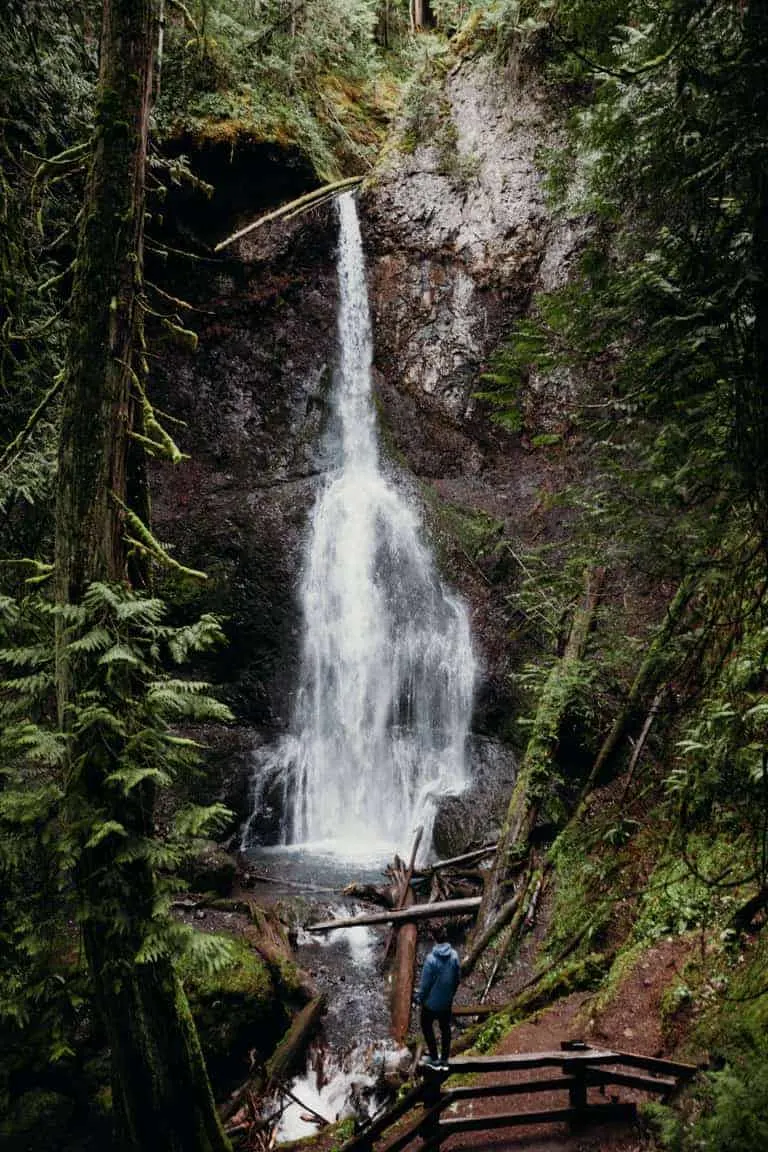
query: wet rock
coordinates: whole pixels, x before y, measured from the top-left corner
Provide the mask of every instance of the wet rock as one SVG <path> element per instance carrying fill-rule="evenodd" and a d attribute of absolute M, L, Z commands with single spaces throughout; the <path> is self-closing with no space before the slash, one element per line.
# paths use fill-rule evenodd
<path fill-rule="evenodd" d="M 470 758 L 472 780 L 467 790 L 459 795 L 443 797 L 439 803 L 433 831 L 433 848 L 440 858 L 449 858 L 463 853 L 480 844 L 493 842 L 497 838 L 504 815 L 515 776 L 515 759 L 510 747 L 489 739 L 475 738 L 471 741 Z"/>

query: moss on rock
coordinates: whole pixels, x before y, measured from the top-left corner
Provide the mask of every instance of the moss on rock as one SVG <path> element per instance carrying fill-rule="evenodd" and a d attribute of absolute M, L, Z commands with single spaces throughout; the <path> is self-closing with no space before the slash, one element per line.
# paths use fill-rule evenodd
<path fill-rule="evenodd" d="M 222 970 L 202 972 L 182 968 L 181 973 L 213 1083 L 218 1088 L 245 1075 L 250 1052 L 257 1062 L 267 1059 L 289 1022 L 289 1014 L 272 977 L 269 967 L 260 956 L 236 939 L 233 943 L 233 961 Z"/>

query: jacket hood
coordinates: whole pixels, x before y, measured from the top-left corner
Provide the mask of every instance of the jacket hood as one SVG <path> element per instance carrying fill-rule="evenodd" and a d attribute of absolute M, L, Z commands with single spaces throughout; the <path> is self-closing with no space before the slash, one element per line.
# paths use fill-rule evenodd
<path fill-rule="evenodd" d="M 433 954 L 443 959 L 447 959 L 450 957 L 453 950 L 451 946 L 448 942 L 444 942 L 435 945 L 432 950 Z"/>

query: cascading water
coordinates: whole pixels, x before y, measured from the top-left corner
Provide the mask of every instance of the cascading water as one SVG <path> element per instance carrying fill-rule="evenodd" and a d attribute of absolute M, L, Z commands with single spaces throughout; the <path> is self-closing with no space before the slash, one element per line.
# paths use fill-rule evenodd
<path fill-rule="evenodd" d="M 422 536 L 417 511 L 380 470 L 371 386 L 372 336 L 361 238 L 354 196 L 348 193 L 339 199 L 339 366 L 335 399 L 340 460 L 319 495 L 313 515 L 301 587 L 304 627 L 301 679 L 290 733 L 278 747 L 262 752 L 256 770 L 262 781 L 279 772 L 284 780 L 285 810 L 282 839 L 289 844 L 324 842 L 336 854 L 375 855 L 378 849 L 407 847 L 414 825 L 425 824 L 424 846 L 430 845 L 435 798 L 466 784 L 465 749 L 476 668 L 465 605 L 442 585 Z M 254 803 L 264 794 L 256 779 Z"/>

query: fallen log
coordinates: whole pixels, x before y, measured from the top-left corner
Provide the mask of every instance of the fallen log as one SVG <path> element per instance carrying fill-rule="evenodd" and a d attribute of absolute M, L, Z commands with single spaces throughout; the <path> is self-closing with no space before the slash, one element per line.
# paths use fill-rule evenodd
<path fill-rule="evenodd" d="M 396 906 L 397 894 L 392 886 L 384 886 L 365 883 L 365 884 L 353 882 L 343 888 L 341 894 L 346 897 L 354 898 L 386 908 L 392 908 Z"/>
<path fill-rule="evenodd" d="M 273 1087 L 278 1083 L 287 1080 L 296 1069 L 316 1028 L 326 1008 L 326 998 L 324 993 L 315 998 L 298 1013 L 267 1063 L 266 1068 L 268 1087 Z"/>
<path fill-rule="evenodd" d="M 472 914 L 480 907 L 482 897 L 477 897 L 445 901 L 439 903 L 415 905 L 406 909 L 379 912 L 340 919 L 329 920 L 303 926 L 307 932 L 324 932 L 349 927 L 411 921 L 460 915 Z"/>
<path fill-rule="evenodd" d="M 284 205 L 280 208 L 264 215 L 248 225 L 218 243 L 214 248 L 215 253 L 258 228 L 268 223 L 282 218 L 293 217 L 338 193 L 348 190 L 362 183 L 363 177 L 350 177 L 324 185 Z"/>
<path fill-rule="evenodd" d="M 426 868 L 420 870 L 420 874 L 425 875 L 438 871 L 473 862 L 480 860 L 495 853 L 497 848 L 497 844 L 487 845 L 464 854 L 436 862 Z"/>

